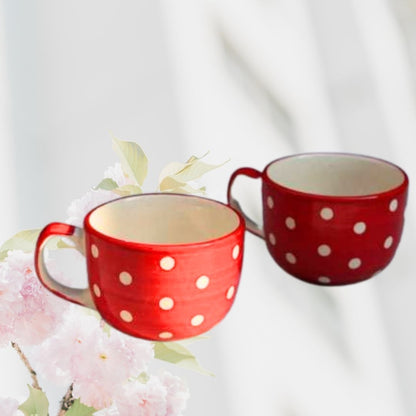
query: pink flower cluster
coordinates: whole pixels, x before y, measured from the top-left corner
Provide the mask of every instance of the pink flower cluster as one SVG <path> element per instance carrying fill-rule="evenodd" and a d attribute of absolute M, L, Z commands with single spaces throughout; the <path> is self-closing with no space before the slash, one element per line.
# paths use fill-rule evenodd
<path fill-rule="evenodd" d="M 78 227 L 82 227 L 84 219 L 86 215 L 90 211 L 96 207 L 104 203 L 117 198 L 117 194 L 110 191 L 102 190 L 91 190 L 82 197 L 73 201 L 68 208 L 67 212 L 68 216 L 67 223 L 78 226 Z"/>
<path fill-rule="evenodd" d="M 189 396 L 189 391 L 181 379 L 172 375 L 167 372 L 163 372 L 160 377 L 152 376 L 145 383 L 138 380 L 131 380 L 125 384 L 123 389 L 116 398 L 116 402 L 110 407 L 106 408 L 94 413 L 94 416 L 129 416 L 133 415 L 138 416 L 181 416 Z"/>
<path fill-rule="evenodd" d="M 112 200 L 118 198 L 117 194 L 113 192 L 101 189 L 91 190 L 82 197 L 73 201 L 70 205 L 67 211 L 68 216 L 67 223 L 81 227 L 82 227 L 84 218 L 88 213 L 90 211 L 96 207 L 104 203 Z M 119 187 L 134 183 L 131 179 L 126 176 L 123 171 L 120 163 L 116 163 L 114 166 L 108 167 L 104 173 L 104 178 L 112 179 Z"/>
<path fill-rule="evenodd" d="M 32 352 L 37 372 L 59 384 L 68 386 L 73 382 L 73 396 L 80 399 L 84 404 L 99 409 L 111 416 L 137 415 L 150 416 L 180 416 L 185 407 L 189 394 L 188 389 L 180 379 L 168 373 L 164 373 L 159 377 L 151 375 L 146 383 L 139 381 L 138 376 L 147 371 L 149 364 L 154 357 L 153 343 L 133 338 L 114 330 L 110 330 L 98 316 L 78 306 L 70 305 L 51 294 L 41 285 L 34 272 L 33 255 L 17 251 L 11 251 L 5 261 L 0 263 L 0 345 L 15 341 L 22 345 L 37 345 Z M 0 416 L 18 416 L 17 402 L 12 399 L 1 399 L 0 404 Z"/>
<path fill-rule="evenodd" d="M 74 384 L 73 393 L 74 397 L 80 398 L 84 404 L 99 409 L 111 405 L 117 392 L 122 390 L 124 383 L 131 377 L 136 377 L 147 369 L 147 365 L 154 357 L 152 344 L 148 342 L 129 337 L 117 331 L 105 333 L 101 327 L 102 323 L 96 316 L 87 315 L 83 309 L 73 305 L 70 312 L 66 314 L 65 322 L 56 334 L 37 347 L 34 353 L 39 362 L 38 367 L 42 374 L 60 384 Z M 48 357 L 47 361 L 43 357 Z"/>
<path fill-rule="evenodd" d="M 122 394 L 116 400 L 120 416 L 134 415 L 141 416 L 180 416 L 182 411 L 185 409 L 186 403 L 189 397 L 189 392 L 181 379 L 172 375 L 165 371 L 160 377 L 153 376 L 144 384 L 139 381 L 130 382 L 125 385 Z"/>
<path fill-rule="evenodd" d="M 181 416 L 189 396 L 189 391 L 181 379 L 165 372 L 159 376 L 147 375 L 149 365 L 154 356 L 153 343 L 133 338 L 114 330 L 110 330 L 97 314 L 66 302 L 54 296 L 43 287 L 35 274 L 33 253 L 25 253 L 19 250 L 10 251 L 6 260 L 0 263 L 0 347 L 6 345 L 12 341 L 24 346 L 35 345 L 31 355 L 34 360 L 34 367 L 39 374 L 58 384 L 65 386 L 73 385 L 73 397 L 80 399 L 83 404 L 99 409 L 94 415 L 99 416 Z M 118 197 L 114 192 L 99 189 L 89 191 L 85 196 L 73 202 L 68 210 L 68 222 L 82 227 L 84 216 L 96 206 Z M 120 163 L 106 170 L 105 177 L 113 180 L 120 186 L 135 183 L 123 173 Z M 16 400 L 0 398 L 0 416 L 22 416 Z"/>
<path fill-rule="evenodd" d="M 62 319 L 63 312 L 67 308 L 67 304 L 50 293 L 40 283 L 35 273 L 33 253 L 26 253 L 17 250 L 9 252 L 7 259 L 0 263 L 0 346 L 13 341 L 26 345 L 35 345 L 41 342 L 55 331 Z"/>

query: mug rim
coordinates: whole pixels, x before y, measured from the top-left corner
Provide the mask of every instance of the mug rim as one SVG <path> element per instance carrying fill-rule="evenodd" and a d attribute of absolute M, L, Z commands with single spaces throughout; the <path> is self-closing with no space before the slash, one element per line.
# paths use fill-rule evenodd
<path fill-rule="evenodd" d="M 83 221 L 83 229 L 89 234 L 94 235 L 100 238 L 128 248 L 153 251 L 158 250 L 177 248 L 200 247 L 224 240 L 240 232 L 244 236 L 245 226 L 245 222 L 242 215 L 234 208 L 220 201 L 196 195 L 176 193 L 152 192 L 132 195 L 116 198 L 98 205 L 88 212 Z M 238 219 L 238 224 L 232 231 L 218 237 L 206 240 L 186 243 L 150 243 L 127 240 L 108 235 L 100 231 L 93 227 L 90 221 L 90 218 L 93 213 L 100 208 L 107 205 L 123 199 L 130 199 L 143 197 L 144 196 L 177 196 L 186 198 L 190 198 L 208 201 L 213 203 L 216 205 L 220 205 L 230 210 L 236 214 Z"/>
<path fill-rule="evenodd" d="M 409 181 L 408 176 L 404 170 L 396 164 L 381 158 L 356 153 L 342 152 L 306 152 L 302 153 L 297 153 L 279 158 L 272 161 L 267 164 L 262 173 L 262 179 L 266 182 L 286 192 L 297 196 L 336 201 L 351 201 L 375 199 L 401 193 L 408 188 Z M 272 180 L 268 174 L 268 170 L 273 164 L 287 159 L 303 157 L 304 156 L 345 156 L 357 159 L 360 158 L 380 162 L 396 169 L 403 174 L 403 180 L 400 184 L 385 191 L 372 193 L 361 195 L 328 195 L 298 190 L 283 185 Z"/>

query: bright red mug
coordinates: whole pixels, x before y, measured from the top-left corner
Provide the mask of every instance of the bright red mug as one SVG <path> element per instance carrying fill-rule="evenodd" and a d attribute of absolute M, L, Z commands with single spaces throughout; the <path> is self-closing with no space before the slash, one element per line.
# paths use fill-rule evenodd
<path fill-rule="evenodd" d="M 262 173 L 250 167 L 240 168 L 231 175 L 228 187 L 228 203 L 245 217 L 247 230 L 265 240 L 269 251 L 274 260 L 289 274 L 307 282 L 324 285 L 343 285 L 357 282 L 370 278 L 386 267 L 393 258 L 402 234 L 408 189 L 408 177 L 401 168 L 389 162 L 369 156 L 340 153 L 309 153 L 293 155 L 269 162 Z M 244 214 L 238 202 L 232 195 L 233 183 L 239 175 L 262 179 L 263 229 Z"/>
<path fill-rule="evenodd" d="M 237 211 L 222 203 L 201 197 L 185 195 L 156 193 L 131 196 L 111 201 L 92 210 L 85 218 L 83 228 L 61 223 L 51 223 L 45 227 L 38 238 L 35 254 L 35 264 L 38 277 L 45 287 L 58 296 L 71 302 L 97 310 L 110 325 L 130 335 L 149 340 L 176 340 L 195 336 L 207 331 L 224 318 L 232 305 L 238 288 L 242 265 L 245 227 L 243 218 Z M 48 239 L 54 236 L 67 236 L 75 240 L 78 246 L 84 247 L 89 285 L 84 289 L 70 288 L 56 281 L 46 268 L 43 253 Z"/>

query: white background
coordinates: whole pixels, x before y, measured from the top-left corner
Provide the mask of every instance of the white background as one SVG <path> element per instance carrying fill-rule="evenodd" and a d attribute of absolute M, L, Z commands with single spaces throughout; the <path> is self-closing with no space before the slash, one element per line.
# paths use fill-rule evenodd
<path fill-rule="evenodd" d="M 113 1 L 4 1 L 0 2 L 0 174 L 2 190 L 0 209 L 0 241 L 23 229 L 40 227 L 53 220 L 65 220 L 67 205 L 99 181 L 105 168 L 117 160 L 111 149 L 111 136 L 139 142 L 151 162 L 146 191 L 156 189 L 158 172 L 166 163 L 211 151 L 209 159 L 217 163 L 230 158 L 230 162 L 204 179 L 210 197 L 225 201 L 227 179 L 235 168 L 245 165 L 262 169 L 270 160 L 293 152 L 329 150 L 349 151 L 387 158 L 403 167 L 413 179 L 416 169 L 414 146 L 416 128 L 411 24 L 416 14 L 409 1 L 355 0 L 243 0 Z M 415 194 L 411 187 L 405 233 L 393 264 L 377 278 L 354 286 L 339 288 L 312 287 L 289 277 L 269 258 L 263 242 L 247 234 L 243 276 L 235 304 L 227 318 L 203 340 L 191 346 L 202 363 L 217 375 L 213 379 L 170 367 L 171 371 L 187 380 L 192 394 L 186 415 L 239 415 L 319 416 L 334 415 L 396 416 L 416 414 L 415 301 L 416 285 L 411 261 L 415 245 Z M 13 351 L 1 351 L 0 396 L 25 397 L 27 376 L 13 357 Z M 260 220 L 259 183 L 241 180 L 238 192 L 249 212 Z"/>

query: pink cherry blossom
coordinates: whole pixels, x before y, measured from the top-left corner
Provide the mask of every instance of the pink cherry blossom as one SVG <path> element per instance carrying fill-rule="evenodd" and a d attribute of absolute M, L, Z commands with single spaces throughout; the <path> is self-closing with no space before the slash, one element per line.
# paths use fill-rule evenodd
<path fill-rule="evenodd" d="M 79 307 L 73 306 L 64 324 L 59 332 L 36 349 L 35 353 L 37 357 L 49 357 L 41 362 L 38 367 L 43 374 L 59 383 L 68 384 L 74 382 L 73 393 L 74 397 L 80 398 L 84 404 L 100 409 L 111 405 L 114 396 L 128 378 L 137 376 L 146 369 L 148 364 L 153 358 L 153 345 L 149 342 L 132 338 L 112 329 L 109 335 L 100 327 L 100 320 L 94 316 L 88 315 Z"/>
<path fill-rule="evenodd" d="M 142 416 L 181 416 L 181 412 L 185 409 L 187 401 L 189 397 L 189 392 L 183 381 L 167 372 L 164 372 L 160 378 L 152 374 L 146 384 L 137 380 L 128 382 L 124 387 L 123 391 L 117 398 L 117 407 L 121 416 L 127 416 L 131 415 Z"/>
<path fill-rule="evenodd" d="M 138 381 L 133 381 L 126 384 L 122 395 L 117 398 L 117 407 L 121 416 L 135 415 L 136 416 L 166 416 L 167 408 L 166 397 L 167 399 L 167 391 L 165 387 L 157 377 L 151 376 L 149 380 L 145 384 Z"/>
<path fill-rule="evenodd" d="M 165 387 L 167 391 L 167 396 L 166 400 L 167 404 L 167 409 L 166 416 L 179 416 L 183 410 L 185 410 L 187 401 L 190 396 L 189 390 L 186 386 L 184 382 L 178 377 L 173 375 L 169 372 L 165 371 L 160 377 L 162 383 Z"/>
<path fill-rule="evenodd" d="M 88 192 L 82 197 L 73 201 L 72 202 L 67 210 L 67 214 L 69 218 L 65 221 L 68 223 L 79 227 L 82 227 L 85 216 L 93 209 L 98 206 L 104 203 L 112 200 L 118 198 L 118 195 L 110 191 L 98 189 L 99 190 L 92 190 Z"/>
<path fill-rule="evenodd" d="M 83 221 L 86 215 L 94 208 L 106 202 L 110 201 L 119 197 L 116 193 L 101 189 L 91 190 L 82 197 L 73 201 L 72 202 L 67 210 L 68 218 L 66 222 L 80 227 L 83 225 Z M 130 184 L 136 183 L 126 175 L 123 171 L 120 163 L 116 163 L 115 165 L 107 168 L 104 173 L 104 178 L 109 178 L 115 181 L 119 187 Z"/>
<path fill-rule="evenodd" d="M 63 312 L 67 308 L 67 304 L 53 295 L 44 288 L 38 279 L 34 271 L 34 261 L 33 254 L 17 250 L 9 252 L 6 260 L 0 263 L 0 345 L 15 341 L 22 345 L 34 345 L 38 344 L 51 335 L 57 328 L 61 321 Z"/>
<path fill-rule="evenodd" d="M 19 404 L 17 400 L 10 398 L 1 398 L 0 396 L 0 415 L 3 416 L 19 416 L 23 414 L 18 409 Z"/>

